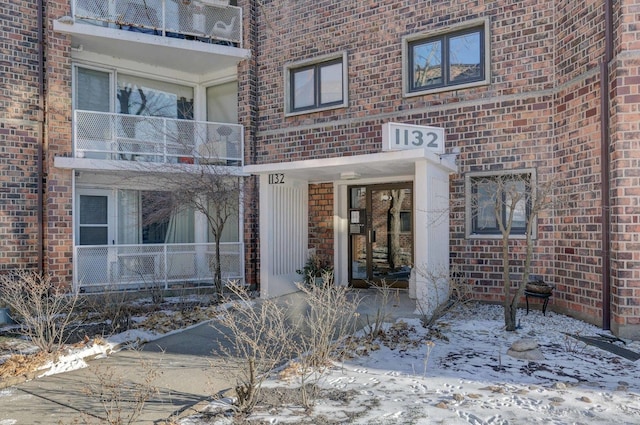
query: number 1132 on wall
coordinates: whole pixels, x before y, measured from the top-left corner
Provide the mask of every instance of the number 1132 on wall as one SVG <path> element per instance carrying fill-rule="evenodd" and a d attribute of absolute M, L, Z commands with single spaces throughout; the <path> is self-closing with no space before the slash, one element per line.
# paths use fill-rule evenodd
<path fill-rule="evenodd" d="M 382 125 L 383 150 L 387 151 L 394 150 L 421 149 L 428 149 L 439 154 L 444 152 L 444 141 L 445 136 L 443 128 L 394 123 L 386 123 Z"/>

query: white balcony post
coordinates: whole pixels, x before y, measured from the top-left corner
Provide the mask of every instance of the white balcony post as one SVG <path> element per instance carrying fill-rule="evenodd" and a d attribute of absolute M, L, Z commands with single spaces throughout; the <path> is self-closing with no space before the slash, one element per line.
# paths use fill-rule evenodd
<path fill-rule="evenodd" d="M 162 31 L 162 35 L 165 36 L 166 36 L 166 0 L 162 0 L 161 13 L 161 17 L 162 27 L 161 25 Z"/>
<path fill-rule="evenodd" d="M 168 157 L 168 145 L 167 147 L 168 141 L 168 136 L 167 134 L 168 130 L 167 119 L 163 117 L 162 121 L 163 133 L 163 163 L 167 163 L 169 162 Z"/>

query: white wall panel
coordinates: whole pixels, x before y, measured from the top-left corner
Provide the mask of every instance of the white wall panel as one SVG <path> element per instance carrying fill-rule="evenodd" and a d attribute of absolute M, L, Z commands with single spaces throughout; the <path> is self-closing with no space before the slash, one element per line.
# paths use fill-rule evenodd
<path fill-rule="evenodd" d="M 269 175 L 261 175 L 260 206 L 261 273 L 261 297 L 266 298 L 274 297 L 297 291 L 295 283 L 301 279 L 295 271 L 303 266 L 307 255 L 308 239 L 308 185 L 306 181 L 290 179 L 284 176 L 284 183 L 269 184 Z"/>

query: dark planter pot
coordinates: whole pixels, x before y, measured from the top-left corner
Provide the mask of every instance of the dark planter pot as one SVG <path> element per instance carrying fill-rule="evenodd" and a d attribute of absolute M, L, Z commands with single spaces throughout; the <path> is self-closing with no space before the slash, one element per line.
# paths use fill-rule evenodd
<path fill-rule="evenodd" d="M 553 290 L 553 287 L 545 283 L 541 282 L 531 282 L 526 284 L 526 291 L 531 292 L 529 293 L 544 294 L 551 294 Z"/>

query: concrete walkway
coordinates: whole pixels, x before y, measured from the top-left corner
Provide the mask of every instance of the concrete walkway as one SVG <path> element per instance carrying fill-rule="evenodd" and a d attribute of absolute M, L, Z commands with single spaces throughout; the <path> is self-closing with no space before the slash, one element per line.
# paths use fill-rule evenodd
<path fill-rule="evenodd" d="M 193 405 L 210 400 L 211 395 L 230 389 L 231 382 L 223 369 L 228 367 L 219 356 L 212 354 L 227 343 L 225 337 L 213 327 L 206 323 L 147 343 L 141 350 L 123 350 L 106 358 L 90 362 L 89 367 L 66 373 L 41 378 L 0 391 L 0 425 L 27 424 L 63 424 L 106 423 L 105 409 L 97 395 L 87 395 L 87 389 L 104 390 L 105 386 L 99 383 L 112 373 L 110 381 L 118 383 L 107 397 L 113 403 L 114 399 L 121 402 L 121 409 L 111 403 L 110 410 L 126 417 L 128 413 L 126 401 L 132 399 L 140 388 L 145 388 L 144 382 L 149 372 L 154 370 L 159 373 L 152 383 L 159 391 L 153 394 L 136 422 L 140 424 L 161 424 L 173 417 L 194 413 Z M 415 303 L 407 298 L 407 292 L 399 292 L 398 296 L 390 300 L 386 311 L 390 318 L 415 317 Z M 379 307 L 375 290 L 362 290 L 363 301 L 358 309 L 361 323 L 372 322 Z M 303 297 L 298 293 L 283 297 L 279 300 L 295 308 L 305 304 Z"/>

